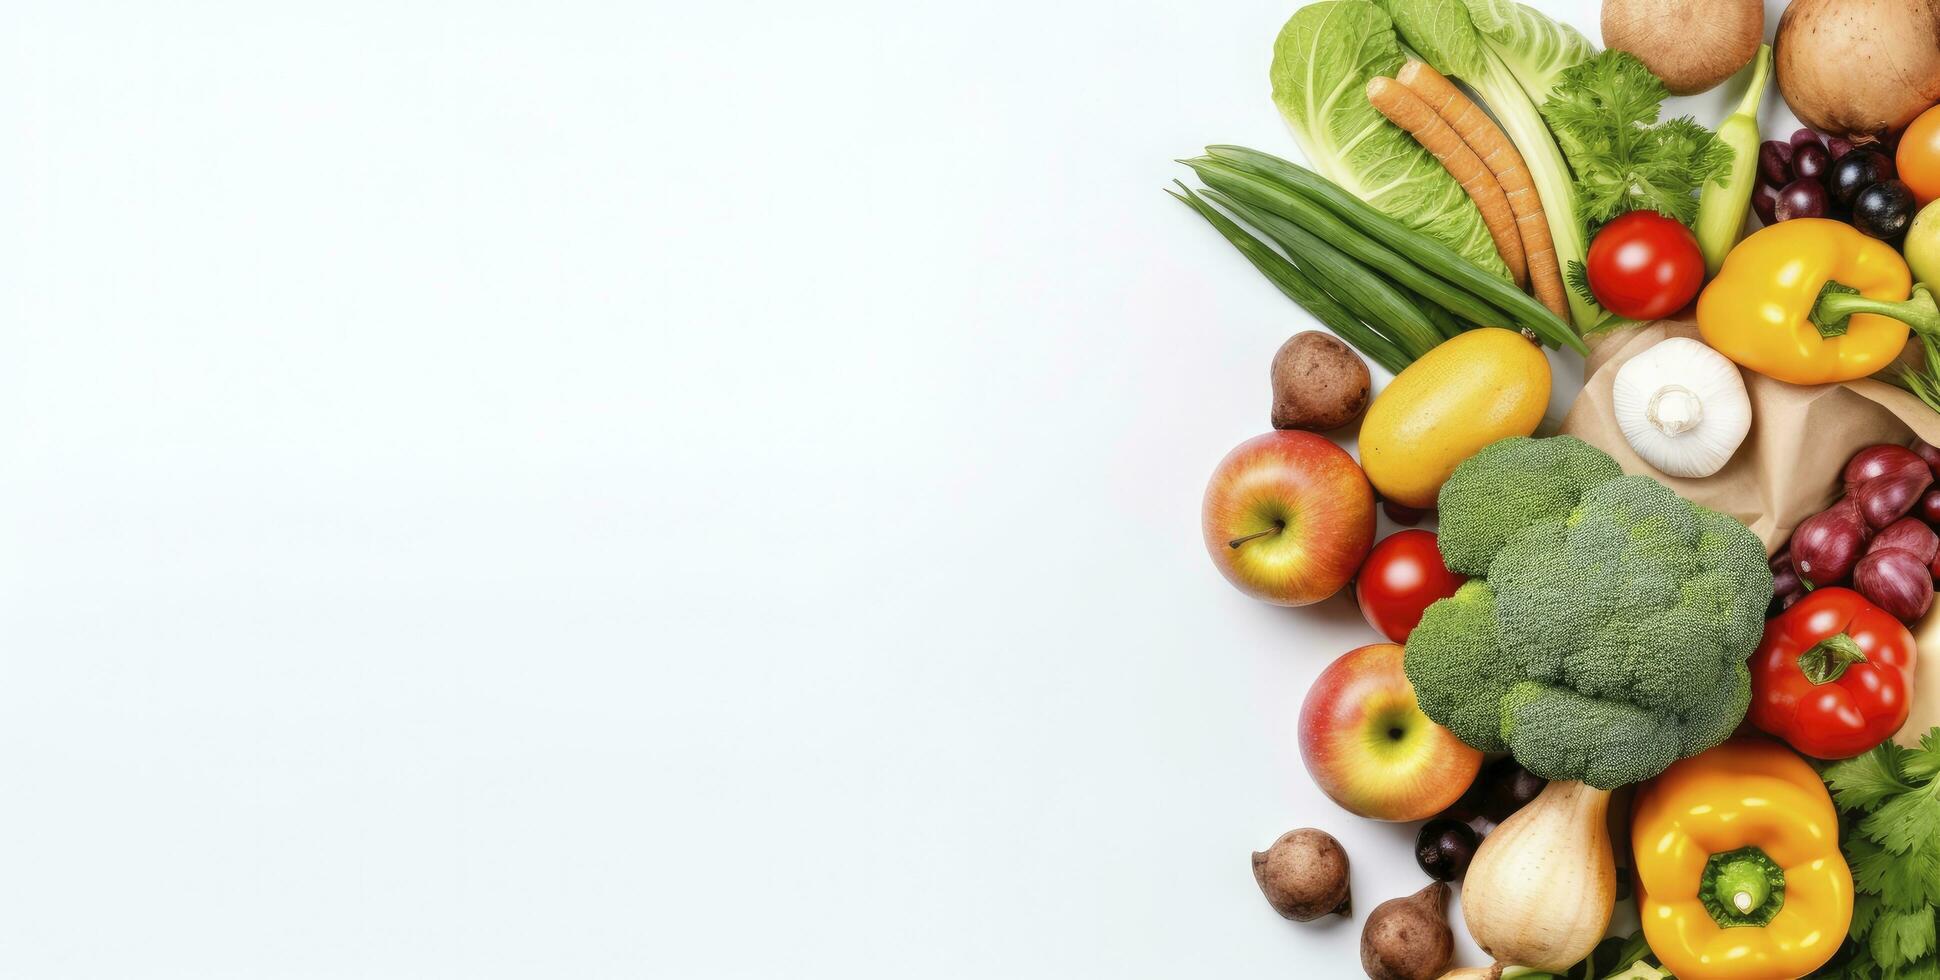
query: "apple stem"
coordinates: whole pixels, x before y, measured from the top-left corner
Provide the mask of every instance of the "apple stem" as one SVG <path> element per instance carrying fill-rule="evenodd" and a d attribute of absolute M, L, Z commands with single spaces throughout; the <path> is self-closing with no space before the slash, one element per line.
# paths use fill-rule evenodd
<path fill-rule="evenodd" d="M 1237 549 L 1246 542 L 1266 536 L 1276 534 L 1283 530 L 1285 526 L 1284 522 L 1276 522 L 1273 527 L 1234 539 L 1228 542 L 1230 548 Z"/>

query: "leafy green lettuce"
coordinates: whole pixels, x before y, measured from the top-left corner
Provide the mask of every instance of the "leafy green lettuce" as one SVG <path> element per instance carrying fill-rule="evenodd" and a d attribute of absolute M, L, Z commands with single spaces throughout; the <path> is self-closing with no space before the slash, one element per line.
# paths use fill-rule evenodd
<path fill-rule="evenodd" d="M 1370 78 L 1397 73 L 1404 61 L 1389 15 L 1370 0 L 1328 0 L 1299 9 L 1279 33 L 1270 72 L 1274 99 L 1308 159 L 1320 173 L 1383 212 L 1445 244 L 1478 265 L 1508 279 L 1508 274 L 1477 208 L 1447 170 L 1404 131 L 1388 122 L 1368 101 L 1364 92 Z"/>
<path fill-rule="evenodd" d="M 1508 0 L 1467 0 L 1466 5 L 1475 28 L 1482 34 L 1486 45 L 1515 78 L 1533 104 L 1540 106 L 1548 99 L 1563 71 L 1594 56 L 1597 48 L 1572 26 L 1552 19 L 1525 5 Z"/>

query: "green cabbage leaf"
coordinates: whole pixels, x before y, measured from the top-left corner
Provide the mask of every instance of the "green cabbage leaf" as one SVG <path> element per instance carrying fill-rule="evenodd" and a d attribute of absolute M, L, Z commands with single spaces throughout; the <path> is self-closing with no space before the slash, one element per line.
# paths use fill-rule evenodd
<path fill-rule="evenodd" d="M 1483 268 L 1507 279 L 1508 273 L 1477 207 L 1443 166 L 1407 133 L 1389 122 L 1366 100 L 1367 81 L 1377 76 L 1393 76 L 1405 61 L 1390 16 L 1371 0 L 1328 0 L 1301 8 L 1289 19 L 1276 40 L 1271 70 L 1273 97 L 1313 168 L 1344 189 L 1414 229 L 1435 238 Z"/>
<path fill-rule="evenodd" d="M 1530 101 L 1540 108 L 1547 100 L 1564 70 L 1588 60 L 1597 53 L 1596 47 L 1572 26 L 1552 19 L 1525 5 L 1508 0 L 1465 0 L 1474 27 L 1483 34 L 1486 43 L 1525 91 Z"/>

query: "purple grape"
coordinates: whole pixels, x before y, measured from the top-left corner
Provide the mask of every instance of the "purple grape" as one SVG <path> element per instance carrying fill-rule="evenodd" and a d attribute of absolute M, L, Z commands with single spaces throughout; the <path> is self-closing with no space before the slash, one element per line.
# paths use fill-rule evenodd
<path fill-rule="evenodd" d="M 1872 185 L 1859 192 L 1854 201 L 1852 224 L 1866 235 L 1890 242 L 1902 235 L 1910 224 L 1916 209 L 1914 195 L 1904 182 L 1897 180 L 1887 180 Z"/>
<path fill-rule="evenodd" d="M 1769 139 L 1761 144 L 1758 157 L 1758 171 L 1761 178 L 1775 187 L 1789 182 L 1793 177 L 1791 166 L 1793 155 L 1793 147 L 1789 143 Z"/>
<path fill-rule="evenodd" d="M 1777 223 L 1774 211 L 1779 195 L 1779 189 L 1771 184 L 1761 183 L 1754 190 L 1751 201 L 1754 212 L 1758 215 L 1761 225 L 1768 226 Z"/>
<path fill-rule="evenodd" d="M 1807 143 L 1796 147 L 1793 159 L 1793 171 L 1798 178 L 1817 181 L 1822 180 L 1830 166 L 1831 160 L 1829 153 L 1824 147 L 1816 143 Z"/>
<path fill-rule="evenodd" d="M 1866 188 L 1890 177 L 1890 164 L 1882 154 L 1868 149 L 1858 149 L 1834 161 L 1824 182 L 1834 202 L 1841 207 L 1850 208 L 1858 194 Z"/>
<path fill-rule="evenodd" d="M 1802 177 L 1780 189 L 1773 210 L 1776 220 L 1781 222 L 1799 218 L 1815 218 L 1825 216 L 1828 204 L 1828 197 L 1824 186 L 1816 180 Z"/>
<path fill-rule="evenodd" d="M 1827 144 L 1828 150 L 1833 160 L 1836 161 L 1842 158 L 1853 149 L 1853 143 L 1841 137 L 1834 136 L 1828 139 Z"/>
<path fill-rule="evenodd" d="M 1789 139 L 1790 144 L 1796 149 L 1807 144 L 1815 144 L 1824 150 L 1824 143 L 1819 134 L 1809 128 L 1800 128 L 1793 133 Z"/>

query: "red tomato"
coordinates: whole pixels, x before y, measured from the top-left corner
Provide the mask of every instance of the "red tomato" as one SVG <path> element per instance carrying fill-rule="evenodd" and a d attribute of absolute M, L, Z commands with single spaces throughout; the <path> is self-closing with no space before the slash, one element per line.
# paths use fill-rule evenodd
<path fill-rule="evenodd" d="M 1702 285 L 1705 267 L 1700 247 L 1692 232 L 1679 222 L 1650 211 L 1633 211 L 1612 220 L 1599 231 L 1588 249 L 1586 267 L 1591 292 L 1602 306 L 1618 315 L 1635 320 L 1653 320 L 1671 315 L 1690 303 Z"/>
<path fill-rule="evenodd" d="M 1940 107 L 1927 109 L 1911 123 L 1902 135 L 1895 157 L 1895 166 L 1899 178 L 1907 184 L 1914 194 L 1918 205 L 1922 207 L 1940 196 Z"/>
<path fill-rule="evenodd" d="M 1357 602 L 1369 625 L 1395 643 L 1404 642 L 1431 603 L 1452 595 L 1467 579 L 1446 569 L 1438 549 L 1436 535 L 1426 530 L 1412 529 L 1397 532 L 1376 544 L 1358 573 L 1354 589 Z"/>
<path fill-rule="evenodd" d="M 1761 644 L 1749 661 L 1753 691 L 1748 718 L 1757 727 L 1783 739 L 1800 752 L 1821 759 L 1845 759 L 1865 752 L 1892 736 L 1905 722 L 1911 709 L 1909 689 L 1916 663 L 1916 641 L 1903 624 L 1850 589 L 1826 586 L 1812 591 L 1768 623 Z"/>

